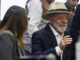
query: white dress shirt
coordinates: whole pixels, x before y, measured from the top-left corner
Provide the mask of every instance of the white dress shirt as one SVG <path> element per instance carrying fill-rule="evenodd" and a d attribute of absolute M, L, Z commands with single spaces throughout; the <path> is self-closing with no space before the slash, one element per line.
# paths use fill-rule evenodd
<path fill-rule="evenodd" d="M 28 5 L 29 12 L 28 16 L 30 19 L 28 25 L 28 34 L 31 38 L 33 32 L 34 32 L 44 27 L 45 27 L 45 26 L 48 22 L 46 20 L 42 19 L 42 12 L 43 14 L 42 4 L 40 0 L 31 0 Z"/>
<path fill-rule="evenodd" d="M 55 47 L 57 54 L 59 57 L 62 53 L 62 50 L 60 49 L 59 44 L 61 40 L 62 39 L 64 34 L 60 35 L 51 25 L 49 25 L 56 38 L 58 46 Z"/>

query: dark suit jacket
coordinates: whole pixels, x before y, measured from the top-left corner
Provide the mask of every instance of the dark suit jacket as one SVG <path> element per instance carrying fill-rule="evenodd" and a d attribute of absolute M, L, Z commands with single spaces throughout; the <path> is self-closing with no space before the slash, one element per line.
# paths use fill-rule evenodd
<path fill-rule="evenodd" d="M 80 35 L 80 4 L 78 4 L 75 11 L 75 16 L 73 18 L 71 27 L 70 32 L 69 32 L 71 36 L 73 39 L 72 47 L 70 60 L 77 60 L 75 59 L 76 55 L 75 52 L 76 54 L 75 47 L 76 49 L 75 44 L 78 40 L 78 36 Z"/>
<path fill-rule="evenodd" d="M 1 32 L 0 35 L 0 60 L 17 60 L 18 54 L 17 56 L 16 47 L 16 41 L 17 41 L 11 33 L 7 32 Z"/>
<path fill-rule="evenodd" d="M 72 45 L 70 45 L 66 48 L 70 48 L 68 49 L 65 48 L 65 52 L 66 52 L 68 51 L 69 55 L 68 53 L 69 59 L 66 55 L 65 58 L 64 56 L 65 60 L 76 60 L 75 57 L 76 56 L 75 51 L 76 53 L 75 48 L 75 44 L 78 40 L 78 37 L 80 33 L 79 30 L 80 32 L 80 4 L 78 4 L 75 11 L 75 15 L 72 20 L 71 28 L 70 29 L 69 34 L 72 38 L 73 40 L 71 44 Z"/>
<path fill-rule="evenodd" d="M 56 53 L 55 47 L 58 45 L 55 37 L 52 31 L 49 26 L 49 23 L 46 27 L 36 32 L 32 35 L 32 54 L 41 55 L 41 54 L 46 55 L 50 53 L 52 53 L 56 55 L 57 59 L 58 60 L 60 60 L 60 55 L 59 57 Z"/>

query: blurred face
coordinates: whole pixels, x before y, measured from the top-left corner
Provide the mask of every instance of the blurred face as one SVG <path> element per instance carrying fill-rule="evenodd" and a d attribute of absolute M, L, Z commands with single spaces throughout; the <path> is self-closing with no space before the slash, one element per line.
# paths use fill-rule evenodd
<path fill-rule="evenodd" d="M 58 13 L 53 15 L 52 15 L 49 20 L 51 25 L 52 25 L 52 26 L 57 32 L 62 33 L 64 32 L 67 26 L 68 22 L 68 14 L 64 13 Z"/>
<path fill-rule="evenodd" d="M 78 4 L 79 0 L 67 0 L 68 4 L 71 8 L 73 8 Z"/>

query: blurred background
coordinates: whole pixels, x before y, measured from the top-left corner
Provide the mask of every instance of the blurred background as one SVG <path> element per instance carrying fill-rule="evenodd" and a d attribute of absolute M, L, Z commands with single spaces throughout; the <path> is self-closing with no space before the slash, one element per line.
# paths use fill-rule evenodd
<path fill-rule="evenodd" d="M 27 0 L 0 0 L 0 20 L 2 20 L 5 13 L 10 6 L 14 5 L 18 5 L 24 8 L 25 8 L 25 5 Z M 54 0 L 57 1 L 65 2 L 67 0 Z"/>

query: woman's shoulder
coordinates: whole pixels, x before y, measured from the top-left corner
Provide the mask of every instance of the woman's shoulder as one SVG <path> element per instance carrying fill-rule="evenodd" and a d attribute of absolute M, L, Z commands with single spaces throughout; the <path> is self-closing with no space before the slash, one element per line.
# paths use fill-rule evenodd
<path fill-rule="evenodd" d="M 16 38 L 15 38 L 13 33 L 11 31 L 7 30 L 6 30 L 0 33 L 0 40 L 8 40 L 6 41 L 10 40 L 14 43 L 15 42 L 17 42 Z"/>
<path fill-rule="evenodd" d="M 0 32 L 0 35 L 12 35 L 13 36 L 14 35 L 11 31 L 7 30 L 6 30 L 2 32 Z"/>

